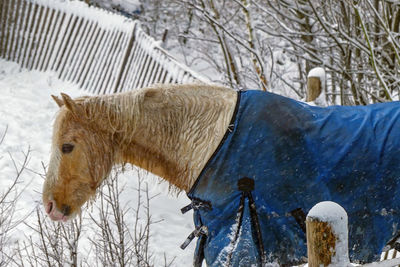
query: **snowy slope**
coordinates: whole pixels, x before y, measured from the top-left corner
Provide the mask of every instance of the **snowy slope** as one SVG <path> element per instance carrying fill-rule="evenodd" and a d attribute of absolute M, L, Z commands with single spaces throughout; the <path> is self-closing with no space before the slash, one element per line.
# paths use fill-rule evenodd
<path fill-rule="evenodd" d="M 64 92 L 74 97 L 86 93 L 79 90 L 73 85 L 58 80 L 53 73 L 42 73 L 35 71 L 21 70 L 17 64 L 0 60 L 0 139 L 4 131 L 8 128 L 4 141 L 0 146 L 0 195 L 12 182 L 15 172 L 10 154 L 18 165 L 24 160 L 24 153 L 30 148 L 31 152 L 28 167 L 21 178 L 22 183 L 18 185 L 19 191 L 23 191 L 18 204 L 17 214 L 20 218 L 27 217 L 24 221 L 28 224 L 33 224 L 36 218 L 31 214 L 39 204 L 41 208 L 41 190 L 43 179 L 40 174 L 44 173 L 42 162 L 46 166 L 48 162 L 51 140 L 52 123 L 58 108 L 49 95 Z M 163 262 L 165 252 L 168 260 L 176 257 L 172 266 L 191 266 L 195 241 L 186 250 L 182 251 L 179 246 L 193 229 L 192 216 L 191 211 L 184 215 L 180 214 L 180 208 L 188 204 L 189 200 L 183 192 L 177 197 L 168 193 L 168 187 L 166 183 L 157 184 L 157 179 L 151 178 L 149 174 L 148 181 L 150 188 L 150 195 L 160 194 L 151 201 L 150 206 L 153 221 L 160 221 L 152 226 L 151 231 L 150 248 L 154 254 L 155 266 L 160 266 Z M 126 185 L 122 197 L 123 204 L 135 207 L 136 203 L 137 171 L 127 171 L 119 178 L 122 184 Z M 13 234 L 14 241 L 22 241 L 31 235 L 35 239 L 34 233 L 23 224 L 19 224 Z M 78 253 L 85 250 L 84 245 L 79 247 Z M 90 208 L 84 215 L 92 210 Z M 91 229 L 85 229 L 86 233 Z"/>

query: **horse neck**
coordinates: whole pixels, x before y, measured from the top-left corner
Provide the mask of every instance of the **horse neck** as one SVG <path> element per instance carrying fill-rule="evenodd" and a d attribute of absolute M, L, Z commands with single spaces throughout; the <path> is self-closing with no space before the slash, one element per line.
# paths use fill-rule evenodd
<path fill-rule="evenodd" d="M 111 109 L 117 113 L 102 117 L 107 120 L 99 123 L 108 124 L 116 145 L 118 144 L 117 163 L 130 163 L 145 169 L 165 179 L 172 185 L 181 190 L 189 190 L 206 163 L 221 141 L 228 126 L 234 110 L 237 94 L 232 90 L 223 88 L 201 85 L 165 85 L 158 88 L 149 88 L 127 94 L 115 95 L 117 99 L 109 102 L 117 106 Z"/>

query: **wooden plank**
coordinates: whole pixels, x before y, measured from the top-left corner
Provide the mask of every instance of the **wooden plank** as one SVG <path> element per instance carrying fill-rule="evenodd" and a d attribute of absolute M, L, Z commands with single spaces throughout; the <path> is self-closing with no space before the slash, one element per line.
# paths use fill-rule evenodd
<path fill-rule="evenodd" d="M 140 29 L 141 43 L 143 46 L 144 52 L 146 56 L 141 60 L 138 66 L 140 66 L 139 67 L 136 72 L 137 72 L 135 83 L 133 84 L 133 88 L 142 88 L 145 76 L 145 75 L 148 69 L 152 59 L 150 53 L 149 55 L 149 51 L 144 47 L 147 47 L 151 45 L 150 38 L 149 40 L 148 36 L 141 30 Z"/>
<path fill-rule="evenodd" d="M 22 67 L 27 68 L 28 68 L 30 60 L 31 60 L 31 49 L 33 48 L 35 40 L 35 30 L 38 23 L 40 13 L 39 8 L 40 10 L 40 6 L 37 4 L 33 4 L 31 18 L 28 30 L 25 34 L 25 36 L 27 36 L 26 48 L 24 52 L 23 62 L 21 63 Z"/>
<path fill-rule="evenodd" d="M 27 65 L 28 57 L 29 57 L 30 49 L 32 41 L 32 33 L 34 29 L 35 22 L 37 14 L 38 5 L 32 3 L 28 3 L 30 4 L 30 8 L 29 21 L 28 21 L 24 36 L 25 36 L 24 49 L 24 53 L 22 56 L 21 66 L 24 67 Z"/>
<path fill-rule="evenodd" d="M 9 21 L 10 27 L 9 33 L 10 31 L 10 38 L 9 43 L 7 47 L 7 60 L 11 60 L 13 52 L 14 42 L 15 37 L 15 33 L 17 26 L 19 12 L 18 5 L 18 1 L 20 0 L 13 0 L 11 6 L 11 11 L 13 12 L 9 12 L 11 17 Z"/>
<path fill-rule="evenodd" d="M 3 37 L 4 30 L 2 20 L 3 16 L 4 17 L 3 13 L 4 11 L 3 6 L 4 8 L 4 1 L 0 1 L 0 56 L 1 54 L 1 45 Z"/>
<path fill-rule="evenodd" d="M 110 59 L 114 56 L 116 40 L 119 35 L 118 31 L 115 27 L 112 31 L 112 36 L 107 42 L 103 55 L 101 56 L 101 60 L 97 73 L 97 77 L 93 82 L 92 87 L 96 90 L 97 94 L 103 94 L 103 85 L 104 77 L 109 66 Z"/>
<path fill-rule="evenodd" d="M 162 83 L 163 79 L 165 75 L 166 71 L 164 67 L 165 59 L 166 61 L 165 57 L 161 56 L 159 58 L 158 65 L 159 63 L 159 68 L 156 75 L 154 79 L 154 83 Z"/>
<path fill-rule="evenodd" d="M 113 87 L 113 92 L 116 93 L 118 92 L 123 76 L 124 73 L 128 62 L 130 53 L 133 47 L 134 42 L 135 40 L 135 36 L 134 32 L 136 27 L 136 23 L 133 29 L 133 30 L 129 36 L 129 42 L 125 51 L 125 56 L 124 54 L 123 59 L 118 75 L 117 75 L 115 84 Z"/>
<path fill-rule="evenodd" d="M 65 51 L 67 43 L 69 43 L 67 41 L 70 37 L 72 29 L 72 23 L 73 25 L 74 21 L 76 18 L 73 14 L 67 13 L 65 13 L 65 17 L 61 25 L 61 27 L 59 36 L 60 37 L 55 40 L 56 41 L 54 47 L 54 53 L 53 53 L 49 63 L 49 69 L 52 70 L 57 71 L 57 70 L 61 63 L 61 59 Z"/>
<path fill-rule="evenodd" d="M 143 74 L 142 72 L 142 77 L 139 85 L 137 86 L 141 88 L 148 86 L 148 80 L 150 75 L 153 70 L 154 65 L 155 61 L 152 56 L 152 55 L 149 54 L 148 62 L 146 68 L 145 67 Z"/>
<path fill-rule="evenodd" d="M 106 71 L 108 59 L 109 59 L 112 48 L 117 35 L 118 35 L 118 31 L 114 28 L 111 33 L 110 38 L 106 41 L 103 52 L 102 53 L 99 58 L 100 58 L 98 66 L 94 77 L 95 77 L 92 81 L 91 86 L 93 91 L 97 94 L 102 94 L 103 92 L 102 84 L 100 82 L 102 81 L 105 70 Z"/>
<path fill-rule="evenodd" d="M 143 35 L 141 30 L 137 30 L 135 34 L 136 36 L 137 49 L 137 53 L 134 58 L 132 62 L 132 67 L 130 71 L 131 73 L 130 80 L 128 84 L 129 88 L 128 90 L 130 90 L 135 89 L 134 85 L 136 80 L 138 79 L 140 67 L 146 55 L 145 52 L 145 48 L 144 50 L 143 46 L 147 45 L 143 43 Z"/>
<path fill-rule="evenodd" d="M 162 71 L 163 70 L 161 65 L 160 62 L 157 62 L 157 67 L 155 72 L 154 73 L 154 77 L 152 77 L 151 82 L 153 84 L 160 83 L 160 79 Z"/>
<path fill-rule="evenodd" d="M 89 38 L 85 49 L 85 53 L 82 55 L 82 59 L 80 60 L 82 63 L 77 71 L 75 75 L 74 80 L 77 84 L 80 84 L 82 80 L 83 74 L 87 71 L 87 67 L 91 65 L 91 61 L 93 58 L 94 51 L 95 51 L 98 44 L 99 44 L 100 40 L 99 34 L 101 34 L 100 29 L 97 23 L 93 22 L 92 23 L 92 28 L 90 38 Z"/>
<path fill-rule="evenodd" d="M 87 20 L 84 20 L 84 18 L 77 16 L 77 20 L 75 25 L 71 34 L 71 37 L 67 46 L 67 48 L 63 56 L 65 56 L 62 63 L 60 68 L 58 77 L 62 80 L 64 80 L 66 75 L 73 66 L 73 59 L 77 50 L 78 49 L 80 44 L 80 40 L 82 36 L 82 32 L 83 30 L 82 25 L 87 23 Z"/>
<path fill-rule="evenodd" d="M 39 13 L 37 18 L 36 19 L 35 23 L 35 27 L 32 38 L 32 42 L 30 51 L 27 63 L 27 68 L 31 70 L 37 54 L 37 50 L 39 47 L 39 45 L 42 33 L 41 30 L 45 19 L 43 14 L 45 7 L 43 6 L 39 6 L 38 4 Z"/>
<path fill-rule="evenodd" d="M 104 93 L 108 94 L 113 92 L 115 85 L 116 78 L 119 74 L 121 67 L 122 62 L 125 54 L 124 52 L 129 43 L 129 36 L 130 35 L 125 32 L 121 32 L 121 39 L 118 41 L 115 54 L 108 69 L 103 86 L 105 89 Z"/>
<path fill-rule="evenodd" d="M 151 55 L 153 62 L 145 79 L 144 85 L 142 86 L 146 86 L 146 87 L 154 83 L 154 79 L 159 69 L 159 65 L 158 62 L 159 58 L 156 52 L 157 51 L 153 51 Z"/>
<path fill-rule="evenodd" d="M 85 61 L 85 65 L 78 79 L 79 85 L 81 88 L 86 89 L 85 84 L 87 82 L 88 76 L 93 66 L 94 59 L 102 42 L 103 38 L 105 38 L 106 32 L 105 30 L 100 28 L 96 22 L 97 31 L 95 35 L 95 45 L 90 47 L 90 55 L 87 61 Z"/>
<path fill-rule="evenodd" d="M 111 31 L 109 30 L 104 30 L 105 32 L 98 47 L 95 52 L 92 63 L 90 66 L 90 68 L 85 81 L 83 85 L 83 89 L 84 88 L 90 92 L 94 93 L 94 91 L 92 91 L 92 87 L 91 87 L 98 72 L 99 64 L 102 59 L 101 57 L 103 54 L 108 41 L 109 40 L 111 35 Z"/>
<path fill-rule="evenodd" d="M 62 32 L 63 27 L 65 27 L 64 22 L 67 16 L 66 14 L 58 10 L 57 10 L 55 14 L 54 15 L 55 19 L 52 25 L 50 32 L 50 37 L 51 37 L 44 53 L 44 59 L 40 67 L 40 70 L 45 71 L 49 69 L 51 69 L 52 64 L 53 66 L 53 61 L 57 53 L 59 38 L 59 36 Z"/>
<path fill-rule="evenodd" d="M 47 49 L 49 41 L 49 34 L 53 19 L 55 10 L 48 7 L 45 7 L 45 13 L 44 15 L 45 21 L 42 26 L 41 35 L 41 37 L 39 41 L 38 47 L 35 58 L 34 63 L 32 66 L 33 69 L 39 69 L 40 67 L 43 63 L 45 57 L 44 52 Z"/>
<path fill-rule="evenodd" d="M 134 64 L 135 68 L 133 71 L 133 75 L 132 79 L 133 79 L 131 86 L 131 90 L 137 88 L 136 85 L 137 85 L 141 75 L 141 70 L 143 67 L 144 63 L 145 63 L 147 58 L 147 54 L 145 50 L 144 46 L 148 45 L 146 41 L 148 41 L 143 39 L 143 32 L 140 31 L 138 35 L 138 43 L 140 47 L 140 53 L 138 59 L 134 61 L 135 65 Z"/>
<path fill-rule="evenodd" d="M 71 47 L 73 46 L 76 35 L 75 33 L 77 29 L 76 26 L 79 20 L 79 17 L 75 15 L 71 15 L 73 16 L 69 22 L 69 26 L 67 32 L 66 30 L 66 35 L 63 42 L 63 47 L 62 47 L 60 55 L 57 60 L 55 70 L 58 74 L 58 78 L 61 78 L 61 73 L 64 69 L 66 64 L 66 59 L 67 59 L 72 48 Z"/>
<path fill-rule="evenodd" d="M 130 70 L 131 74 L 131 75 L 128 86 L 130 87 L 126 90 L 131 90 L 135 89 L 134 84 L 137 78 L 136 77 L 140 74 L 138 73 L 140 66 L 141 62 L 142 62 L 146 55 L 144 49 L 140 46 L 142 46 L 138 41 L 138 47 L 137 51 L 138 51 L 134 58 L 132 62 L 132 69 Z"/>
<path fill-rule="evenodd" d="M 10 60 L 16 61 L 17 57 L 17 53 L 19 50 L 19 45 L 22 38 L 21 37 L 22 34 L 21 31 L 23 24 L 23 19 L 25 8 L 24 10 L 24 5 L 25 1 L 21 0 L 18 0 L 16 8 L 18 11 L 16 19 L 16 25 L 13 40 L 14 38 L 14 41 L 12 47 L 12 54 L 10 58 Z"/>
<path fill-rule="evenodd" d="M 23 1 L 23 5 L 22 9 L 23 11 L 21 15 L 21 26 L 19 36 L 18 49 L 16 55 L 16 61 L 21 64 L 22 61 L 25 48 L 25 43 L 27 39 L 26 33 L 27 31 L 31 9 L 31 3 L 27 3 L 26 1 Z"/>
<path fill-rule="evenodd" d="M 148 79 L 147 84 L 154 84 L 157 76 L 159 74 L 160 66 L 159 62 L 158 61 L 160 60 L 160 56 L 158 50 L 154 50 L 156 51 L 153 51 L 152 56 L 154 60 L 155 64 L 153 67 L 153 68 Z"/>
<path fill-rule="evenodd" d="M 160 78 L 160 82 L 162 83 L 166 83 L 167 78 L 169 74 L 169 73 L 166 68 L 163 67 L 163 72 Z"/>
<path fill-rule="evenodd" d="M 78 43 L 75 51 L 72 55 L 70 67 L 69 66 L 68 72 L 66 72 L 63 78 L 64 80 L 73 81 L 73 72 L 74 74 L 78 68 L 82 65 L 81 59 L 83 54 L 86 52 L 85 49 L 87 45 L 87 40 L 91 38 L 90 37 L 89 35 L 92 28 L 92 22 L 87 19 L 85 19 L 84 24 L 78 37 Z"/>
<path fill-rule="evenodd" d="M 99 80 L 98 85 L 97 85 L 100 91 L 101 89 L 102 94 L 105 94 L 109 88 L 107 87 L 109 78 L 114 71 L 116 71 L 115 67 L 115 63 L 120 55 L 120 47 L 119 47 L 123 40 L 123 33 L 118 30 L 116 30 L 116 34 L 117 34 L 116 38 L 113 39 L 113 43 L 110 49 L 106 55 L 107 55 L 107 57 L 105 61 L 105 65 L 103 67 L 102 73 Z"/>
<path fill-rule="evenodd" d="M 111 74 L 107 83 L 108 93 L 113 93 L 116 87 L 117 78 L 121 71 L 122 65 L 125 55 L 125 53 L 129 44 L 131 37 L 130 33 L 124 32 L 123 36 L 123 40 L 120 45 L 118 56 L 116 61 L 115 62 L 114 70 Z"/>
<path fill-rule="evenodd" d="M 154 70 L 155 66 L 156 60 L 155 50 L 151 50 L 153 51 L 150 51 L 149 56 L 150 60 L 147 69 L 144 71 L 142 81 L 140 85 L 139 85 L 142 89 L 142 87 L 146 87 L 151 84 L 150 83 L 149 81 L 152 74 L 154 73 L 155 69 Z"/>
<path fill-rule="evenodd" d="M 78 79 L 79 75 L 78 73 L 83 70 L 82 69 L 85 63 L 84 61 L 86 60 L 89 55 L 88 50 L 89 50 L 89 46 L 92 42 L 95 30 L 95 23 L 92 21 L 88 21 L 85 31 L 82 43 L 82 47 L 79 51 L 76 56 L 76 62 L 73 64 L 77 67 L 71 69 L 71 70 L 66 79 L 75 83 L 77 83 L 79 78 Z"/>
<path fill-rule="evenodd" d="M 139 45 L 137 41 L 134 41 L 133 47 L 132 48 L 130 52 L 129 50 L 128 61 L 126 66 L 123 70 L 122 78 L 120 84 L 118 89 L 117 87 L 117 92 L 119 92 L 126 91 L 126 87 L 127 89 L 128 87 L 133 75 L 134 63 L 134 59 L 138 56 L 139 52 Z"/>
<path fill-rule="evenodd" d="M 0 56 L 4 58 L 5 58 L 6 53 L 5 49 L 7 40 L 7 35 L 8 27 L 7 22 L 9 5 L 9 1 L 7 0 L 3 0 L 2 12 L 1 22 L 2 36 L 0 46 Z"/>
<path fill-rule="evenodd" d="M 104 58 L 105 51 L 107 50 L 110 40 L 111 40 L 114 33 L 112 30 L 108 29 L 104 38 L 103 39 L 95 56 L 90 75 L 88 77 L 87 82 L 85 86 L 89 92 L 96 93 L 97 93 L 98 89 L 94 85 L 96 81 L 96 80 L 99 76 L 99 74 Z"/>
<path fill-rule="evenodd" d="M 140 61 L 139 67 L 137 71 L 137 75 L 135 81 L 133 85 L 133 88 L 140 88 L 140 86 L 142 82 L 145 71 L 147 69 L 151 59 L 149 55 L 145 51 L 144 55 L 143 60 Z"/>

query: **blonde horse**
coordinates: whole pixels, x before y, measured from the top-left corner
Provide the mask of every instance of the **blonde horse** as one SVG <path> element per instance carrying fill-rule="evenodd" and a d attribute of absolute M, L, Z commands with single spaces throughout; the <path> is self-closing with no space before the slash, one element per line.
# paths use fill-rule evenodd
<path fill-rule="evenodd" d="M 53 96 L 60 109 L 54 124 L 51 159 L 43 189 L 43 202 L 47 212 L 52 219 L 66 221 L 79 213 L 81 206 L 95 195 L 96 190 L 109 173 L 113 165 L 118 164 L 130 163 L 145 169 L 163 178 L 180 190 L 188 191 L 223 137 L 233 113 L 237 95 L 235 91 L 225 88 L 202 85 L 164 85 L 159 87 L 149 88 L 120 94 L 78 98 L 74 100 L 62 93 L 62 99 Z"/>
<path fill-rule="evenodd" d="M 199 237 L 196 251 L 195 266 L 201 266 L 204 257 L 209 266 L 262 266 L 271 261 L 285 266 L 298 265 L 306 257 L 305 215 L 317 202 L 328 200 L 336 202 L 343 206 L 350 216 L 350 259 L 363 262 L 376 260 L 387 241 L 399 238 L 396 227 L 400 221 L 400 200 L 400 139 L 397 131 L 400 127 L 400 104 L 395 102 L 359 107 L 314 107 L 274 94 L 257 91 L 234 91 L 226 88 L 203 85 L 164 85 L 121 94 L 80 98 L 73 100 L 63 93 L 62 99 L 54 97 L 60 109 L 54 125 L 52 153 L 43 192 L 43 200 L 46 211 L 52 219 L 66 221 L 78 214 L 82 205 L 95 195 L 96 190 L 109 173 L 113 165 L 130 163 L 145 169 L 163 178 L 176 188 L 187 192 L 192 203 L 182 210 L 194 209 L 195 230 L 183 247 L 195 236 Z"/>

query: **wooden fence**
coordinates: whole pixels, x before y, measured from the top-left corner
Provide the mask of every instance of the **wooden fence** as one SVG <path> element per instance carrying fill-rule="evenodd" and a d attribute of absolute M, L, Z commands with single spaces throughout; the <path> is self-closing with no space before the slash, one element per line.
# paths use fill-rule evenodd
<path fill-rule="evenodd" d="M 83 89 L 94 94 L 112 93 L 125 91 L 147 86 L 154 83 L 183 83 L 198 80 L 206 82 L 206 80 L 175 60 L 141 29 L 139 23 L 121 16 L 88 6 L 84 2 L 53 0 L 0 0 L 0 56 L 5 59 L 18 62 L 23 68 L 56 72 L 60 79 L 77 84 Z"/>

